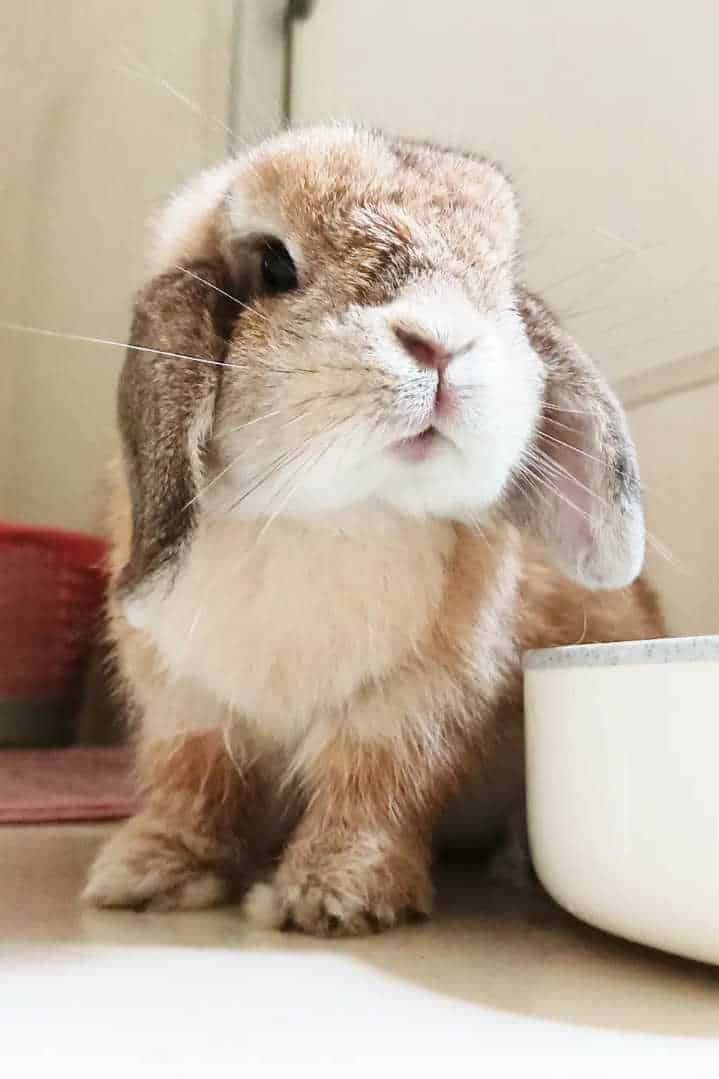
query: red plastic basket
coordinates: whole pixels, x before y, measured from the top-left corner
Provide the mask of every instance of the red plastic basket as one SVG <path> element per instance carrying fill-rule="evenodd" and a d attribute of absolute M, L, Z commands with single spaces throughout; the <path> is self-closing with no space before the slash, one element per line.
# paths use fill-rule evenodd
<path fill-rule="evenodd" d="M 46 715 L 75 697 L 102 607 L 107 577 L 105 566 L 106 546 L 103 540 L 91 535 L 37 527 L 0 523 L 0 703 L 18 709 L 23 702 L 36 712 L 45 705 Z M 0 742 L 8 743 L 0 731 Z"/>

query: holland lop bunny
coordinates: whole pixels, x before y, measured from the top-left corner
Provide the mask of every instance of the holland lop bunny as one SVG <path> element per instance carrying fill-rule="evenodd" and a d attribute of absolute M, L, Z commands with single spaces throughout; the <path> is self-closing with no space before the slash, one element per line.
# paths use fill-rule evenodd
<path fill-rule="evenodd" d="M 137 298 L 131 341 L 118 392 L 124 458 L 112 486 L 113 575 L 109 599 L 110 631 L 134 725 L 142 807 L 99 854 L 85 893 L 98 906 L 201 908 L 249 892 L 248 910 L 266 923 L 321 934 L 354 934 L 392 925 L 431 908 L 431 846 L 438 819 L 466 785 L 473 786 L 487 822 L 508 818 L 523 799 L 521 653 L 531 647 L 656 636 L 662 627 L 654 597 L 641 578 L 644 530 L 635 452 L 620 407 L 594 365 L 517 277 L 518 214 L 510 183 L 491 162 L 344 126 L 283 133 L 198 179 L 171 202 L 157 228 L 151 279 Z"/>

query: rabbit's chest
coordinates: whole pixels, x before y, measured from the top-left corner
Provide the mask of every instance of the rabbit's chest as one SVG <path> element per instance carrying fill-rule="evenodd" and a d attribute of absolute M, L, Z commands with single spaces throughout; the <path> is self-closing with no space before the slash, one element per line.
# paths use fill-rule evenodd
<path fill-rule="evenodd" d="M 166 660 L 184 676 L 201 683 L 231 709 L 275 726 L 280 737 L 301 733 L 316 712 L 340 707 L 366 680 L 380 677 L 425 638 L 441 603 L 447 564 L 455 543 L 451 524 L 410 522 L 384 517 L 372 527 L 310 528 L 282 522 L 261 536 L 256 527 L 224 522 L 202 524 L 152 633 Z"/>

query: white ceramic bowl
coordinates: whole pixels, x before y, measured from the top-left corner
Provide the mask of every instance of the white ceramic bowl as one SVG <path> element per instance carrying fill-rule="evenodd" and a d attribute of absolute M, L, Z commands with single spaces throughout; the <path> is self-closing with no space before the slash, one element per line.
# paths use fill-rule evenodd
<path fill-rule="evenodd" d="M 528 813 L 531 849 L 537 873 L 549 893 L 572 914 L 598 927 L 639 942 L 696 959 L 719 964 L 719 636 L 566 647 L 528 652 L 524 659 L 527 750 Z"/>

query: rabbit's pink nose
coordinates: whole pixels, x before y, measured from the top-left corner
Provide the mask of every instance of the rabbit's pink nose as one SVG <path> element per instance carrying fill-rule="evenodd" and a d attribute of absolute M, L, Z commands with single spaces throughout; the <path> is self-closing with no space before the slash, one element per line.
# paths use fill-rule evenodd
<path fill-rule="evenodd" d="M 397 326 L 393 326 L 393 332 L 407 353 L 421 366 L 436 369 L 440 374 L 444 372 L 452 359 L 454 354 L 436 342 Z"/>

